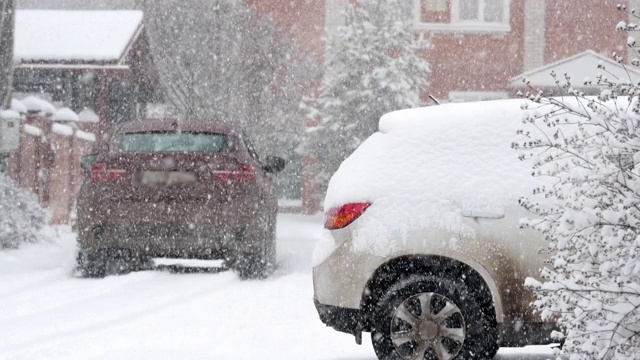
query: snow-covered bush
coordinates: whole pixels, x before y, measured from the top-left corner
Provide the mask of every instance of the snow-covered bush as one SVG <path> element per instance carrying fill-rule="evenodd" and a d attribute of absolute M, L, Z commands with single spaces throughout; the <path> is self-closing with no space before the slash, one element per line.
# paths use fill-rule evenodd
<path fill-rule="evenodd" d="M 552 73 L 559 88 L 569 96 L 552 98 L 532 89 L 526 96 L 539 105 L 534 109 L 528 106 L 520 141 L 513 145 L 525 158 L 534 159 L 533 176 L 551 177 L 555 185 L 535 189 L 534 194 L 521 200 L 523 206 L 538 216 L 522 224 L 543 232 L 550 243 L 551 264 L 541 272 L 543 282 L 527 279 L 527 285 L 537 293 L 534 305 L 544 319 L 556 319 L 562 330 L 557 336 L 566 338 L 563 350 L 572 359 L 636 359 L 640 351 L 640 87 L 627 79 L 616 78 L 601 64 L 595 81 L 585 80 L 585 86 L 601 88 L 600 95 L 591 97 L 574 88 L 569 74 L 560 75 Z M 622 57 L 613 53 L 613 59 L 622 65 Z M 628 30 L 627 24 L 618 24 L 619 30 Z"/>
<path fill-rule="evenodd" d="M 40 231 L 47 222 L 47 214 L 45 210 L 41 208 L 35 195 L 25 190 L 21 189 L 8 177 L 4 174 L 0 172 L 0 249 L 5 248 L 17 248 L 21 243 L 35 242 L 40 239 Z"/>
<path fill-rule="evenodd" d="M 420 106 L 420 95 L 427 85 L 429 67 L 422 54 L 429 44 L 417 37 L 412 28 L 411 2 L 402 0 L 360 0 L 355 3 L 349 2 L 345 15 L 345 25 L 340 27 L 327 39 L 326 70 L 318 98 L 305 104 L 309 120 L 320 122 L 318 126 L 310 131 L 308 152 L 315 157 L 317 168 L 314 172 L 319 185 L 324 188 L 341 162 L 350 154 L 370 135 L 376 131 L 379 118 L 385 113 L 395 110 Z"/>

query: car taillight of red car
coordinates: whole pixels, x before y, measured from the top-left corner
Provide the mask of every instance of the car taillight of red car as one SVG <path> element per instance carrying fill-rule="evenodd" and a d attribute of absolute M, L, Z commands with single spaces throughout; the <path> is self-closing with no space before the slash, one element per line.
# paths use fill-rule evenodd
<path fill-rule="evenodd" d="M 256 181 L 255 170 L 251 166 L 244 164 L 240 164 L 233 167 L 235 168 L 221 169 L 216 171 L 216 181 L 223 183 L 252 183 Z"/>
<path fill-rule="evenodd" d="M 110 169 L 107 164 L 103 163 L 96 163 L 91 166 L 89 176 L 90 181 L 94 183 L 102 183 L 106 182 L 110 183 L 114 183 L 125 177 L 127 173 L 126 170 L 118 169 Z"/>
<path fill-rule="evenodd" d="M 361 203 L 351 203 L 330 209 L 326 214 L 326 220 L 324 226 L 327 229 L 332 230 L 344 228 L 350 224 L 363 214 L 366 209 L 372 204 L 368 202 Z"/>

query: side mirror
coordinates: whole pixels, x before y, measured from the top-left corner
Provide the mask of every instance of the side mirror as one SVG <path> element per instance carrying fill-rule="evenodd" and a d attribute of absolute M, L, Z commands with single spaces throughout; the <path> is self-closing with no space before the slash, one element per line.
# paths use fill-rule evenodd
<path fill-rule="evenodd" d="M 88 172 L 88 171 L 93 163 L 95 163 L 99 155 L 95 154 L 89 154 L 91 155 L 82 156 L 80 159 L 80 165 L 83 172 L 84 173 Z"/>
<path fill-rule="evenodd" d="M 265 160 L 265 164 L 262 168 L 267 172 L 272 173 L 276 173 L 282 171 L 285 167 L 285 160 L 279 157 L 273 156 L 267 156 Z"/>

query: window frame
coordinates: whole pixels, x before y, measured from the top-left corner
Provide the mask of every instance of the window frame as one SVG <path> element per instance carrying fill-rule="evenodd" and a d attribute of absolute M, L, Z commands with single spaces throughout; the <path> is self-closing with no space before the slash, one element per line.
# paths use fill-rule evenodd
<path fill-rule="evenodd" d="M 511 0 L 502 0 L 503 4 L 503 22 L 485 22 L 482 20 L 462 20 L 459 18 L 460 10 L 460 0 L 451 0 L 450 15 L 450 22 L 446 23 L 427 23 L 421 21 L 422 0 L 414 0 L 414 6 L 413 14 L 414 18 L 414 28 L 417 30 L 443 32 L 464 32 L 495 33 L 506 33 L 511 31 L 510 22 L 510 10 Z M 484 19 L 484 4 L 485 0 L 476 0 L 480 2 L 479 13 Z"/>

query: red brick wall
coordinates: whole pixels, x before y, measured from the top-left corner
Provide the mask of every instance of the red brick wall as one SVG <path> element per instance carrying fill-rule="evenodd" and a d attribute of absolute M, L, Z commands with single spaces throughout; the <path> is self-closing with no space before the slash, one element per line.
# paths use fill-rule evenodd
<path fill-rule="evenodd" d="M 615 27 L 620 20 L 628 21 L 627 15 L 616 9 L 616 4 L 627 4 L 626 0 L 584 0 L 578 1 L 556 0 L 547 0 L 546 23 L 546 34 L 545 63 L 551 63 L 590 49 L 594 50 L 609 58 L 614 51 L 626 57 L 626 43 L 627 33 L 616 31 Z"/>
<path fill-rule="evenodd" d="M 43 136 L 34 136 L 22 132 L 20 148 L 9 159 L 9 173 L 22 187 L 36 193 L 42 206 L 49 208 L 52 215 L 51 222 L 55 224 L 63 224 L 68 223 L 77 192 L 84 179 L 80 168 L 80 156 L 91 154 L 94 143 L 79 138 L 73 135 L 69 136 L 57 134 L 51 131 L 52 123 L 49 119 L 38 116 L 28 116 L 24 123 L 34 126 L 42 131 Z M 89 132 L 95 130 L 95 124 L 76 123 L 70 126 Z"/>
<path fill-rule="evenodd" d="M 524 10 L 523 1 L 516 0 L 511 2 L 510 9 L 510 32 L 500 34 L 472 33 L 435 33 L 431 39 L 433 48 L 426 53 L 426 58 L 430 63 L 432 72 L 429 78 L 429 84 L 428 92 L 438 98 L 447 99 L 449 91 L 505 91 L 509 79 L 521 73 L 523 68 L 523 56 Z"/>
<path fill-rule="evenodd" d="M 317 61 L 321 63 L 323 58 L 324 46 L 322 39 L 324 28 L 325 12 L 324 1 L 316 0 L 246 0 L 246 3 L 258 13 L 264 15 L 273 21 L 279 28 L 285 30 L 297 42 L 301 49 L 309 54 Z"/>

